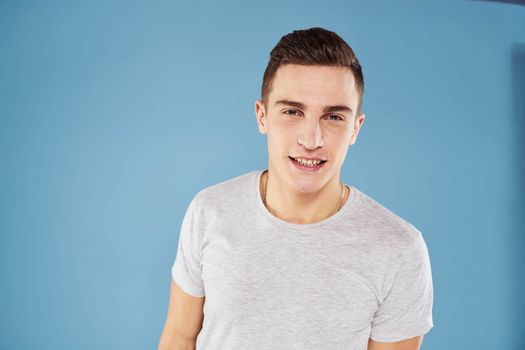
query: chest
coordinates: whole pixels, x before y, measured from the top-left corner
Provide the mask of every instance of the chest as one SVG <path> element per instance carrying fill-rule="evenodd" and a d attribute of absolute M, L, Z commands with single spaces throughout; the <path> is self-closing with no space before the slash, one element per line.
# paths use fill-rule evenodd
<path fill-rule="evenodd" d="M 208 240 L 201 254 L 202 274 L 206 295 L 206 312 L 210 315 L 232 320 L 241 329 L 276 329 L 276 325 L 296 337 L 313 340 L 328 336 L 332 340 L 347 338 L 351 334 L 370 326 L 378 302 L 373 280 L 368 277 L 366 249 L 354 242 L 334 238 L 330 239 L 308 236 L 295 236 L 253 231 L 249 233 L 223 234 L 214 235 Z"/>

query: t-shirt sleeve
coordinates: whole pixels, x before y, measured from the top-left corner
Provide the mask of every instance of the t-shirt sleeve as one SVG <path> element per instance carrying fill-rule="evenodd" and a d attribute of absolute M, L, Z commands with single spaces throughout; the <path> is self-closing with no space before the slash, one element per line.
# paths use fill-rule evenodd
<path fill-rule="evenodd" d="M 404 258 L 400 264 L 391 287 L 375 314 L 372 322 L 370 339 L 381 342 L 395 342 L 425 334 L 434 326 L 432 317 L 433 295 L 433 286 L 430 261 L 426 244 L 419 230 L 418 235 L 404 254 Z"/>
<path fill-rule="evenodd" d="M 187 293 L 196 297 L 202 297 L 205 295 L 202 277 L 202 269 L 200 259 L 199 218 L 195 196 L 187 208 L 184 216 L 179 234 L 177 253 L 171 271 L 172 277 L 179 286 Z"/>

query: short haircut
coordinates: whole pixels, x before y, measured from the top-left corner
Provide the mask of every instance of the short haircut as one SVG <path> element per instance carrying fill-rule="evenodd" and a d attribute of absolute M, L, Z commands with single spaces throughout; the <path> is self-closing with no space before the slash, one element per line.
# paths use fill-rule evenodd
<path fill-rule="evenodd" d="M 285 64 L 317 65 L 343 67 L 349 68 L 353 74 L 358 94 L 358 103 L 356 117 L 361 113 L 361 106 L 364 89 L 364 81 L 361 67 L 359 62 L 351 47 L 336 33 L 320 27 L 315 27 L 307 29 L 296 30 L 283 36 L 270 53 L 270 58 L 264 73 L 261 91 L 261 99 L 266 108 L 274 77 L 279 67 Z"/>

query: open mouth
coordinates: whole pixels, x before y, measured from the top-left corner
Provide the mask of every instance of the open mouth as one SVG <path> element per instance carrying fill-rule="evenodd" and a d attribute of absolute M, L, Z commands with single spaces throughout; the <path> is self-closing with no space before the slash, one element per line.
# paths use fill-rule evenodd
<path fill-rule="evenodd" d="M 298 158 L 298 159 L 289 156 L 290 159 L 294 164 L 295 165 L 301 169 L 310 170 L 316 170 L 321 168 L 326 162 L 326 160 L 315 160 L 317 161 L 310 160 L 306 160 Z"/>

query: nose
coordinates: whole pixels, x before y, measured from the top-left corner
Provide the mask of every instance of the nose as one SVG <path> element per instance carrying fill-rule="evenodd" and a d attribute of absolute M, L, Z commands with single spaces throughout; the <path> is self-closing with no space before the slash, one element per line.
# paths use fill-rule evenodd
<path fill-rule="evenodd" d="M 299 132 L 297 142 L 301 145 L 308 149 L 315 150 L 315 149 L 323 146 L 323 142 L 322 131 L 319 121 L 313 118 L 310 120 L 305 119 L 302 124 L 303 124 Z"/>

